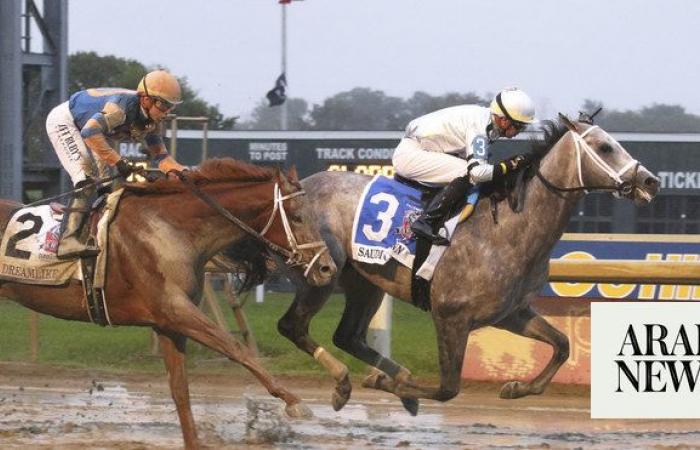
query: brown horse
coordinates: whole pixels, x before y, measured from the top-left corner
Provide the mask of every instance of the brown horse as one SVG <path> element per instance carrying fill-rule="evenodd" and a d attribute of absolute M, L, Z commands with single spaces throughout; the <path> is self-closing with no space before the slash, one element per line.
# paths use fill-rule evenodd
<path fill-rule="evenodd" d="M 153 327 L 159 338 L 169 378 L 172 397 L 176 405 L 186 447 L 198 447 L 196 429 L 191 409 L 185 367 L 185 341 L 190 338 L 243 365 L 263 384 L 270 394 L 283 400 L 291 417 L 309 415 L 310 411 L 299 398 L 274 380 L 240 342 L 218 327 L 197 308 L 203 289 L 205 263 L 222 249 L 248 235 L 230 220 L 233 215 L 255 230 L 262 231 L 270 245 L 285 253 L 293 263 L 302 265 L 308 282 L 317 287 L 332 280 L 336 268 L 316 230 L 307 220 L 308 207 L 294 170 L 285 177 L 279 170 L 259 167 L 229 159 L 205 161 L 199 170 L 188 172 L 188 184 L 175 180 L 161 180 L 154 183 L 138 183 L 127 185 L 109 232 L 107 274 L 105 293 L 111 324 Z M 69 320 L 89 321 L 80 282 L 72 281 L 66 285 L 53 287 L 0 282 L 0 294 L 38 312 Z M 22 205 L 6 200 L 0 202 L 0 229 L 4 230 L 10 217 Z M 207 205 L 203 197 L 214 203 Z"/>
<path fill-rule="evenodd" d="M 611 191 L 638 204 L 649 203 L 659 189 L 659 181 L 604 130 L 585 122 L 573 122 L 561 115 L 559 122 L 545 126 L 545 140 L 535 145 L 533 152 L 538 161 L 530 179 L 523 184 L 524 208 L 519 214 L 501 204 L 495 223 L 488 200 L 479 203 L 472 217 L 456 228 L 451 244 L 436 267 L 431 287 L 431 311 L 437 334 L 441 382 L 438 386 L 424 386 L 411 377 L 409 370 L 372 349 L 366 342 L 368 324 L 380 305 L 384 292 L 405 301 L 411 300 L 411 270 L 390 259 L 383 267 L 351 260 L 352 229 L 356 205 L 370 178 L 358 174 L 339 172 L 318 173 L 302 181 L 312 206 L 311 214 L 340 270 L 335 283 L 320 287 L 298 280 L 295 300 L 278 324 L 279 331 L 299 348 L 315 358 L 329 371 L 337 382 L 332 401 L 335 409 L 343 408 L 352 392 L 347 367 L 309 337 L 308 324 L 330 296 L 336 283 L 344 288 L 346 300 L 345 310 L 333 339 L 336 346 L 380 370 L 366 379 L 363 385 L 397 394 L 411 414 L 417 412 L 419 398 L 447 401 L 459 393 L 467 339 L 471 331 L 491 325 L 553 346 L 552 357 L 544 369 L 531 382 L 511 381 L 503 386 L 501 397 L 511 399 L 542 392 L 568 357 L 569 345 L 567 337 L 549 324 L 531 305 L 547 281 L 548 265 L 552 249 L 562 234 L 579 200 L 589 190 Z"/>

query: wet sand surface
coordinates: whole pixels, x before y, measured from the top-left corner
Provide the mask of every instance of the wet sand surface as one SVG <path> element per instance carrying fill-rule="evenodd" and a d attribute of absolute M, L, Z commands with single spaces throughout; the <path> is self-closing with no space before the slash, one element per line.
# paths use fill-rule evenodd
<path fill-rule="evenodd" d="M 284 415 L 282 403 L 271 397 L 248 375 L 191 375 L 190 390 L 200 438 L 205 447 L 234 449 L 251 447 L 264 448 L 343 449 L 368 448 L 458 449 L 475 448 L 582 448 L 586 449 L 653 448 L 700 448 L 700 420 L 590 420 L 588 389 L 578 387 L 554 386 L 541 396 L 509 401 L 498 399 L 499 384 L 471 384 L 456 398 L 446 404 L 423 400 L 418 417 L 411 417 L 391 395 L 362 388 L 358 377 L 353 380 L 355 387 L 352 398 L 343 410 L 335 412 L 330 405 L 331 383 L 318 378 L 290 377 L 281 380 L 293 391 L 302 397 L 316 416 L 310 419 L 289 419 Z M 82 370 L 70 370 L 40 365 L 0 363 L 0 448 L 90 449 L 162 449 L 183 448 L 180 428 L 164 375 L 108 375 Z"/>

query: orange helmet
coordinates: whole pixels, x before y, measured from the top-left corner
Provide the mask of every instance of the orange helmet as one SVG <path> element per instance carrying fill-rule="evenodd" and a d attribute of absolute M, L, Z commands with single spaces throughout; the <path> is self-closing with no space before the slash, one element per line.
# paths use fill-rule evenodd
<path fill-rule="evenodd" d="M 157 70 L 147 73 L 141 80 L 138 85 L 137 92 L 142 95 L 157 98 L 173 105 L 182 104 L 181 91 L 179 83 L 175 77 L 168 72 L 163 70 Z"/>

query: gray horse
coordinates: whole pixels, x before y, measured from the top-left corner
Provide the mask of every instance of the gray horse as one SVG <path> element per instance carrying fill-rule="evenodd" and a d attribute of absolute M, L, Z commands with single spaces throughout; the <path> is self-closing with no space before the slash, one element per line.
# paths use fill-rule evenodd
<path fill-rule="evenodd" d="M 547 281 L 548 264 L 552 250 L 562 234 L 578 202 L 588 190 L 606 190 L 633 200 L 638 205 L 649 203 L 659 189 L 658 179 L 631 157 L 623 147 L 601 128 L 585 122 L 574 122 L 561 115 L 558 121 L 545 126 L 545 140 L 534 144 L 533 152 L 539 157 L 539 164 L 532 169 L 533 176 L 524 185 L 523 211 L 518 214 L 506 206 L 499 206 L 497 224 L 486 201 L 480 203 L 472 217 L 456 229 L 450 246 L 436 268 L 431 289 L 431 311 L 437 334 L 441 380 L 439 386 L 424 386 L 412 378 L 408 370 L 369 347 L 366 341 L 368 325 L 379 306 L 385 292 L 404 301 L 411 301 L 411 270 L 391 260 L 381 267 L 349 259 L 355 207 L 370 178 L 353 173 L 325 172 L 315 174 L 302 181 L 315 220 L 339 270 L 335 283 L 325 286 L 312 286 L 300 278 L 293 278 L 298 288 L 293 303 L 278 324 L 279 331 L 301 349 L 318 360 L 337 381 L 332 402 L 337 411 L 349 400 L 351 389 L 347 367 L 314 341 L 308 334 L 309 321 L 322 307 L 338 283 L 343 287 L 346 298 L 345 310 L 333 338 L 336 346 L 379 370 L 364 379 L 363 386 L 393 393 L 400 397 L 407 411 L 417 413 L 419 397 L 446 401 L 458 395 L 467 339 L 472 331 L 485 326 L 492 326 L 547 343 L 553 347 L 553 355 L 541 373 L 529 382 L 511 381 L 503 386 L 499 396 L 511 399 L 542 393 L 569 354 L 568 338 L 553 327 L 530 306 Z"/>

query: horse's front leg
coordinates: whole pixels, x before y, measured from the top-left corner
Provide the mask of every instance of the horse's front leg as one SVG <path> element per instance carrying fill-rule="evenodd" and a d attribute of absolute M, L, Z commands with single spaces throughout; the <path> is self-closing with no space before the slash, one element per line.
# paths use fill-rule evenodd
<path fill-rule="evenodd" d="M 316 359 L 331 375 L 336 380 L 336 386 L 332 396 L 332 407 L 338 412 L 349 400 L 352 388 L 349 378 L 349 372 L 347 366 L 335 358 L 329 351 L 319 346 L 309 334 L 309 325 L 311 320 L 323 306 L 334 288 L 334 284 L 322 287 L 313 287 L 305 285 L 299 287 L 293 301 L 285 315 L 278 322 L 278 332 L 291 341 L 300 349 Z"/>
<path fill-rule="evenodd" d="M 246 346 L 237 340 L 230 334 L 219 328 L 194 305 L 185 294 L 164 300 L 164 304 L 158 309 L 163 312 L 167 312 L 165 316 L 159 318 L 158 325 L 160 329 L 184 335 L 244 366 L 263 384 L 270 394 L 283 400 L 287 404 L 286 413 L 293 417 L 307 417 L 312 416 L 310 409 L 304 405 L 299 397 L 290 392 L 281 385 L 264 369 Z"/>
<path fill-rule="evenodd" d="M 500 393 L 501 398 L 514 399 L 533 394 L 541 394 L 564 362 L 569 358 L 569 341 L 567 336 L 557 330 L 529 306 L 524 309 L 518 310 L 494 326 L 522 336 L 538 340 L 550 344 L 553 348 L 552 357 L 542 372 L 529 382 L 511 381 L 505 384 Z"/>
<path fill-rule="evenodd" d="M 169 383 L 172 397 L 176 407 L 180 422 L 186 449 L 195 449 L 199 448 L 196 427 L 191 408 L 185 362 L 185 351 L 186 339 L 183 335 L 167 333 L 157 329 L 154 329 L 158 335 L 159 341 L 169 378 Z"/>

